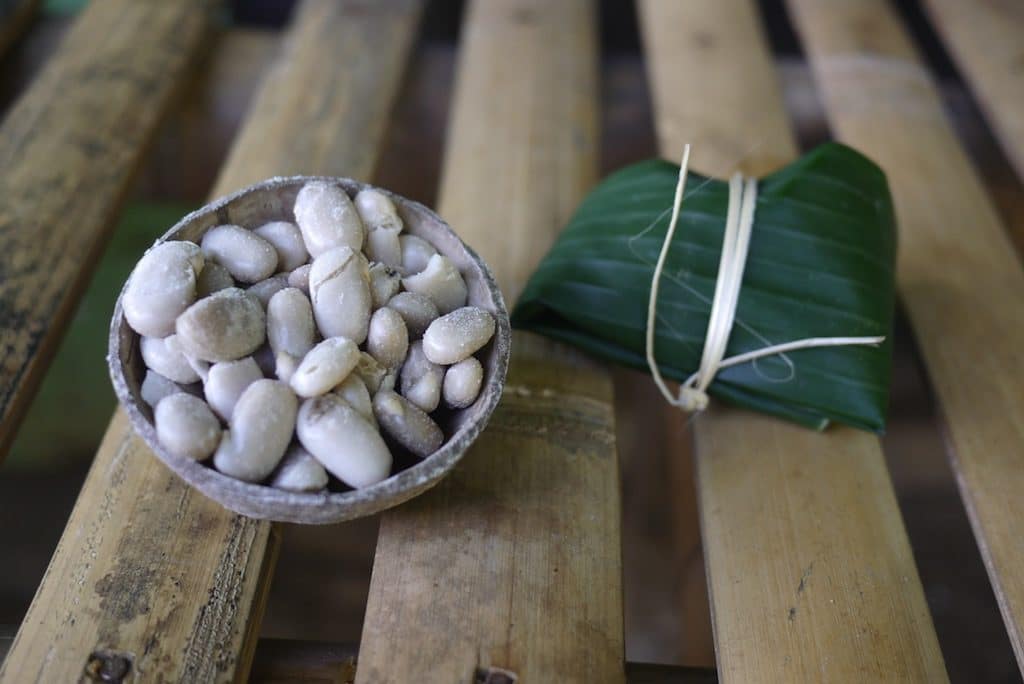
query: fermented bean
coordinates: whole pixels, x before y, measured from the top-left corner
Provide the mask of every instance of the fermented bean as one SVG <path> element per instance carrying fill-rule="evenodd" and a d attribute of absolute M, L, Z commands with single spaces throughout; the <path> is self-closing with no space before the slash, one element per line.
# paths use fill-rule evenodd
<path fill-rule="evenodd" d="M 444 436 L 440 428 L 428 415 L 405 398 L 390 390 L 377 392 L 373 400 L 374 413 L 383 430 L 405 448 L 421 458 L 426 458 L 440 447 L 444 440 Z"/>
<path fill-rule="evenodd" d="M 483 368 L 479 361 L 472 356 L 449 367 L 445 373 L 443 384 L 443 395 L 446 404 L 453 408 L 465 408 L 473 404 L 479 394 L 483 378 Z"/>
<path fill-rule="evenodd" d="M 291 271 L 306 263 L 309 258 L 301 232 L 295 224 L 285 221 L 273 221 L 253 229 L 254 233 L 268 242 L 275 248 L 278 256 L 278 263 L 277 267 L 279 271 Z"/>
<path fill-rule="evenodd" d="M 182 241 L 172 241 L 158 244 L 145 253 L 132 272 L 122 299 L 122 307 L 125 318 L 131 328 L 141 335 L 153 337 L 166 337 L 174 332 L 176 318 L 195 302 L 197 278 L 203 269 L 204 261 L 200 248 L 194 243 Z"/>
<path fill-rule="evenodd" d="M 386 305 L 391 298 L 397 294 L 401 286 L 401 277 L 392 267 L 381 263 L 374 263 L 368 270 L 372 307 L 377 309 Z"/>
<path fill-rule="evenodd" d="M 312 397 L 327 393 L 345 379 L 355 368 L 360 358 L 360 352 L 356 344 L 347 338 L 341 337 L 330 337 L 319 343 L 307 353 L 291 376 L 290 384 L 295 393 L 302 397 Z"/>
<path fill-rule="evenodd" d="M 344 400 L 365 418 L 376 426 L 376 420 L 373 413 L 372 402 L 369 391 L 360 377 L 355 373 L 350 373 L 346 379 L 331 391 Z"/>
<path fill-rule="evenodd" d="M 214 227 L 207 231 L 202 238 L 201 245 L 203 255 L 209 260 L 213 260 L 224 266 L 234 279 L 243 283 L 254 283 L 269 277 L 275 272 L 278 262 L 277 252 L 271 244 L 251 231 L 236 225 L 227 224 Z"/>
<path fill-rule="evenodd" d="M 213 459 L 214 466 L 224 474 L 249 482 L 259 482 L 266 478 L 280 462 L 292 438 L 296 426 L 297 399 L 288 386 L 277 381 L 262 378 L 248 386 L 235 405 L 229 427 L 225 432 Z"/>
<path fill-rule="evenodd" d="M 392 456 L 376 427 L 359 414 L 359 412 L 335 394 L 331 393 L 304 401 L 299 412 L 296 429 L 299 441 L 327 470 L 349 486 L 357 488 L 369 486 L 385 479 L 389 476 L 392 463 Z"/>
<path fill-rule="evenodd" d="M 345 247 L 340 247 L 315 258 L 310 273 L 310 291 L 315 319 L 320 332 L 326 337 L 344 336 L 361 345 L 366 339 L 372 302 L 370 297 L 368 267 L 363 255 Z"/>
<path fill-rule="evenodd" d="M 354 250 L 361 250 L 364 238 L 364 228 L 357 212 L 351 200 L 343 189 L 334 184 L 321 181 L 308 182 L 299 192 L 294 205 L 294 214 L 308 252 L 314 258 L 332 249 L 342 246 L 347 246 Z"/>
<path fill-rule="evenodd" d="M 363 381 L 371 396 L 375 394 L 380 388 L 388 371 L 372 356 L 366 352 L 360 352 L 359 360 L 353 372 Z"/>
<path fill-rule="evenodd" d="M 282 382 L 289 383 L 302 359 L 286 352 L 282 351 L 275 355 L 274 375 Z"/>
<path fill-rule="evenodd" d="M 288 283 L 290 287 L 294 287 L 301 290 L 304 294 L 309 295 L 309 275 L 312 264 L 305 264 L 293 270 L 288 276 Z"/>
<path fill-rule="evenodd" d="M 397 212 L 395 205 L 385 193 L 373 188 L 366 188 L 357 193 L 354 203 L 366 230 L 371 232 L 375 230 L 388 230 L 400 233 L 403 228 L 403 223 Z"/>
<path fill-rule="evenodd" d="M 216 362 L 233 360 L 252 354 L 265 340 L 266 320 L 263 308 L 254 296 L 237 288 L 229 288 L 217 292 L 195 303 L 178 317 L 176 327 L 179 343 L 185 354 L 203 360 Z"/>
<path fill-rule="evenodd" d="M 366 343 L 368 352 L 382 365 L 389 369 L 398 367 L 405 357 L 409 347 L 408 333 L 402 317 L 392 309 L 385 307 L 377 310 L 371 317 Z"/>
<path fill-rule="evenodd" d="M 439 253 L 431 243 L 415 235 L 406 234 L 400 236 L 401 260 L 402 269 L 405 275 L 414 275 L 424 270 L 432 256 Z"/>
<path fill-rule="evenodd" d="M 210 260 L 205 262 L 202 270 L 199 274 L 196 287 L 197 293 L 197 298 L 205 297 L 214 292 L 231 287 L 235 287 L 235 282 L 226 268 L 214 261 Z"/>
<path fill-rule="evenodd" d="M 427 358 L 436 363 L 444 365 L 454 364 L 467 358 L 486 345 L 493 335 L 495 330 L 494 318 L 489 312 L 477 307 L 467 305 L 437 319 L 428 327 L 423 337 L 423 350 Z"/>
<path fill-rule="evenodd" d="M 443 367 L 428 360 L 424 354 L 422 341 L 417 341 L 410 345 L 408 356 L 401 369 L 400 382 L 401 394 L 422 410 L 428 413 L 433 412 L 439 405 L 445 371 Z"/>
<path fill-rule="evenodd" d="M 468 290 L 463 278 L 452 262 L 442 255 L 436 254 L 430 258 L 425 269 L 419 273 L 404 278 L 402 282 L 406 290 L 426 295 L 433 301 L 441 314 L 445 314 L 465 305 L 467 300 Z"/>
<path fill-rule="evenodd" d="M 380 228 L 367 233 L 364 249 L 366 255 L 370 260 L 396 268 L 401 266 L 401 249 L 398 231 Z"/>
<path fill-rule="evenodd" d="M 165 338 L 157 338 L 144 336 L 140 338 L 140 351 L 144 362 L 147 367 L 174 382 L 185 384 L 198 381 L 200 377 L 192 367 L 177 343 L 177 335 L 171 335 Z"/>
<path fill-rule="evenodd" d="M 289 287 L 287 275 L 279 274 L 260 281 L 245 289 L 246 291 L 255 296 L 260 302 L 264 309 L 268 306 L 270 299 L 278 292 Z"/>
<path fill-rule="evenodd" d="M 176 383 L 152 370 L 147 370 L 143 381 L 140 388 L 140 396 L 150 407 L 155 408 L 160 401 L 168 396 L 184 391 L 184 389 Z"/>
<path fill-rule="evenodd" d="M 319 491 L 326 487 L 328 483 L 328 476 L 323 466 L 310 455 L 308 451 L 298 444 L 294 444 L 286 452 L 277 470 L 273 475 L 270 482 L 271 486 L 288 491 L 302 492 Z"/>
<path fill-rule="evenodd" d="M 178 456 L 200 461 L 206 459 L 213 452 L 221 438 L 221 425 L 205 402 L 198 398 L 186 393 L 175 393 L 165 398 L 157 404 L 154 414 L 157 437 L 161 445 L 169 452 Z"/>
<path fill-rule="evenodd" d="M 269 344 L 275 353 L 286 352 L 292 356 L 301 358 L 313 347 L 316 333 L 310 300 L 299 289 L 289 287 L 281 290 L 272 297 L 267 307 L 267 336 Z"/>
<path fill-rule="evenodd" d="M 251 356 L 236 361 L 222 362 L 211 365 L 204 387 L 205 398 L 214 412 L 226 421 L 230 421 L 234 407 L 245 390 L 254 382 L 263 378 L 263 374 L 256 362 Z"/>
<path fill-rule="evenodd" d="M 430 298 L 422 294 L 410 292 L 400 292 L 392 297 L 386 305 L 400 314 L 406 324 L 410 339 L 420 338 L 429 326 L 440 314 L 437 307 Z"/>

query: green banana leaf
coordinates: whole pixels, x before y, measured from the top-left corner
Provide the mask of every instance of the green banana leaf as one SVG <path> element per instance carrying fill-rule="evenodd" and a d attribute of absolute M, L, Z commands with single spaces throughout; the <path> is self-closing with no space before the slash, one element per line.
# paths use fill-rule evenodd
<path fill-rule="evenodd" d="M 761 179 L 747 264 L 726 357 L 807 337 L 887 336 L 883 345 L 804 349 L 720 370 L 708 391 L 713 397 L 821 430 L 832 420 L 875 432 L 883 432 L 890 385 L 896 232 L 892 203 L 885 175 L 873 162 L 849 147 L 834 143 L 822 145 L 788 166 Z M 646 370 L 644 347 L 648 299 L 655 264 L 666 233 L 679 167 L 659 159 L 626 167 L 607 178 L 588 195 L 528 283 L 512 315 L 512 326 L 564 341 L 603 359 Z M 679 220 L 660 283 L 655 353 L 664 376 L 683 382 L 699 365 L 715 285 L 728 201 L 728 182 L 690 174 Z"/>

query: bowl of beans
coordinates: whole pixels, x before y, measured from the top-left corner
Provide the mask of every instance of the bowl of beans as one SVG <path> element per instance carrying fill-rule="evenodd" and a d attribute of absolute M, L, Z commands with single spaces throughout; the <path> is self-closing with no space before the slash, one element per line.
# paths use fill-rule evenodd
<path fill-rule="evenodd" d="M 217 200 L 184 217 L 143 254 L 121 291 L 112 319 L 108 358 L 114 389 L 134 429 L 160 460 L 197 490 L 231 510 L 251 517 L 321 525 L 368 515 L 403 502 L 433 486 L 454 467 L 486 425 L 502 394 L 512 336 L 502 295 L 487 265 L 438 215 L 422 205 L 385 190 L 345 178 L 295 176 L 267 180 Z"/>

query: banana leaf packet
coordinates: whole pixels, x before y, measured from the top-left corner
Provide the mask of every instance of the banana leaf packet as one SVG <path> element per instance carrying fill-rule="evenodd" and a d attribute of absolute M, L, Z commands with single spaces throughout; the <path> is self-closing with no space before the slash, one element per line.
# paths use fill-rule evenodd
<path fill-rule="evenodd" d="M 869 159 L 843 144 L 828 143 L 760 180 L 748 258 L 726 357 L 808 337 L 886 336 L 882 345 L 802 349 L 719 370 L 707 392 L 714 398 L 821 430 L 833 421 L 874 432 L 884 431 L 890 386 L 897 236 L 893 206 L 884 172 Z M 662 160 L 648 160 L 625 168 L 608 177 L 589 193 L 528 282 L 512 314 L 512 325 L 577 347 L 596 357 L 647 371 L 644 347 L 651 279 L 668 226 L 679 166 Z M 661 278 L 654 353 L 663 376 L 683 382 L 699 365 L 715 288 L 729 197 L 728 182 L 690 173 L 678 225 Z"/>

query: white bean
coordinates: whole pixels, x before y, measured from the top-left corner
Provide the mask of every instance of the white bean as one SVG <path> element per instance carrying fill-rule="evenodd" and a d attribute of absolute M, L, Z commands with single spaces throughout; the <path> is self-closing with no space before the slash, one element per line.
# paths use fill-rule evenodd
<path fill-rule="evenodd" d="M 409 401 L 391 390 L 378 392 L 373 401 L 374 413 L 383 430 L 405 448 L 421 458 L 426 458 L 440 447 L 444 440 L 444 436 L 439 426 L 424 412 Z"/>
<path fill-rule="evenodd" d="M 315 329 L 311 302 L 299 289 L 290 287 L 278 291 L 270 300 L 267 307 L 267 335 L 269 344 L 275 353 L 286 352 L 292 356 L 301 358 L 313 347 L 315 340 Z"/>
<path fill-rule="evenodd" d="M 354 370 L 360 360 L 360 352 L 356 344 L 347 338 L 341 337 L 332 337 L 324 340 L 311 349 L 305 356 L 291 377 L 290 384 L 295 393 L 302 397 L 312 397 L 326 393 L 339 384 Z"/>
<path fill-rule="evenodd" d="M 362 254 L 347 247 L 340 247 L 317 256 L 312 265 L 309 282 L 314 315 L 319 330 L 326 337 L 344 336 L 361 345 L 366 339 L 372 302 L 369 287 L 368 267 Z"/>
<path fill-rule="evenodd" d="M 280 462 L 292 438 L 296 426 L 297 399 L 286 384 L 273 380 L 261 379 L 248 386 L 235 405 L 229 427 L 225 432 L 213 460 L 214 466 L 224 474 L 249 482 L 258 482 L 266 478 Z"/>
<path fill-rule="evenodd" d="M 304 294 L 309 295 L 309 275 L 312 264 L 305 264 L 293 270 L 288 276 L 288 283 L 290 287 L 294 287 L 301 290 Z"/>
<path fill-rule="evenodd" d="M 185 354 L 206 361 L 225 361 L 234 360 L 251 354 L 263 344 L 266 332 L 266 321 L 263 308 L 254 296 L 237 288 L 228 288 L 217 292 L 195 303 L 178 317 L 176 327 L 179 343 Z"/>
<path fill-rule="evenodd" d="M 258 348 L 252 355 L 264 376 L 270 378 L 275 377 L 276 369 L 276 361 L 275 354 L 267 342 Z"/>
<path fill-rule="evenodd" d="M 366 352 L 360 352 L 360 356 L 354 372 L 363 382 L 367 388 L 371 396 L 375 394 L 381 387 L 389 370 L 384 367 L 372 356 Z"/>
<path fill-rule="evenodd" d="M 158 244 L 146 252 L 135 267 L 129 280 L 122 299 L 122 307 L 126 321 L 140 335 L 155 337 L 166 337 L 174 332 L 176 318 L 195 301 L 197 278 L 203 269 L 204 261 L 200 248 L 194 243 L 182 241 L 171 241 Z"/>
<path fill-rule="evenodd" d="M 430 298 L 422 294 L 410 292 L 400 292 L 392 297 L 386 305 L 400 314 L 405 322 L 411 339 L 415 339 L 421 337 L 430 324 L 440 315 L 437 307 Z"/>
<path fill-rule="evenodd" d="M 398 231 L 380 228 L 375 230 L 370 230 L 367 234 L 364 250 L 368 259 L 396 268 L 401 266 L 401 249 Z"/>
<path fill-rule="evenodd" d="M 207 401 L 214 412 L 226 421 L 230 421 L 233 410 L 239 399 L 244 392 L 252 383 L 263 378 L 263 374 L 253 357 L 247 357 L 240 360 L 216 363 L 210 367 L 207 379 L 204 384 L 204 393 Z"/>
<path fill-rule="evenodd" d="M 221 425 L 205 402 L 198 398 L 186 393 L 176 393 L 165 398 L 157 404 L 154 414 L 157 437 L 161 445 L 170 453 L 198 461 L 204 460 L 213 452 L 221 438 Z"/>
<path fill-rule="evenodd" d="M 425 269 L 419 273 L 404 278 L 402 282 L 406 290 L 426 295 L 433 301 L 441 314 L 445 314 L 465 305 L 467 300 L 468 290 L 464 280 L 454 264 L 443 255 L 435 254 L 430 259 Z"/>
<path fill-rule="evenodd" d="M 455 364 L 467 358 L 486 345 L 495 332 L 495 324 L 493 316 L 487 310 L 467 305 L 437 319 L 428 327 L 423 337 L 423 351 L 427 358 L 435 363 L 446 365 Z"/>
<path fill-rule="evenodd" d="M 445 368 L 428 360 L 424 354 L 422 341 L 417 341 L 410 345 L 408 356 L 401 369 L 400 384 L 401 394 L 419 408 L 428 413 L 433 412 L 438 406 L 440 402 L 443 379 L 445 375 Z"/>
<path fill-rule="evenodd" d="M 203 298 L 214 292 L 231 287 L 235 287 L 235 282 L 226 268 L 214 261 L 208 259 L 198 277 L 196 286 L 198 298 Z"/>
<path fill-rule="evenodd" d="M 369 231 L 383 229 L 401 232 L 403 228 L 403 223 L 392 201 L 385 193 L 373 188 L 365 188 L 355 195 L 354 203 L 365 228 Z"/>
<path fill-rule="evenodd" d="M 144 336 L 140 338 L 140 352 L 146 366 L 156 372 L 174 382 L 186 384 L 198 381 L 200 377 L 192 367 L 182 351 L 175 335 L 171 335 L 165 338 L 148 337 Z"/>
<path fill-rule="evenodd" d="M 140 395 L 144 402 L 145 402 L 153 408 L 163 399 L 174 394 L 185 391 L 181 386 L 167 378 L 152 370 L 147 370 L 140 388 Z"/>
<path fill-rule="evenodd" d="M 389 369 L 399 367 L 408 352 L 409 344 L 408 332 L 401 316 L 392 309 L 385 307 L 377 310 L 371 317 L 366 343 L 368 352 L 382 365 Z"/>
<path fill-rule="evenodd" d="M 301 232 L 295 224 L 285 221 L 273 221 L 253 229 L 254 233 L 264 239 L 274 247 L 278 255 L 278 271 L 291 271 L 306 263 L 309 258 Z"/>
<path fill-rule="evenodd" d="M 377 309 L 386 305 L 391 298 L 397 294 L 401 286 L 401 276 L 391 267 L 382 263 L 373 263 L 369 269 L 369 284 L 373 309 Z"/>
<path fill-rule="evenodd" d="M 438 253 L 435 247 L 427 241 L 415 235 L 406 234 L 400 236 L 401 258 L 402 271 L 407 275 L 414 275 L 424 270 L 432 256 Z"/>
<path fill-rule="evenodd" d="M 299 441 L 325 468 L 349 486 L 357 488 L 368 486 L 384 480 L 389 476 L 392 463 L 392 456 L 376 427 L 368 421 L 355 409 L 335 394 L 329 394 L 304 401 L 299 412 L 296 429 Z"/>
<path fill-rule="evenodd" d="M 483 378 L 483 368 L 479 361 L 472 356 L 449 367 L 445 373 L 443 384 L 443 395 L 446 404 L 453 408 L 466 408 L 474 403 L 479 394 Z"/>
<path fill-rule="evenodd" d="M 274 375 L 282 382 L 290 383 L 291 379 L 299 365 L 301 358 L 292 355 L 286 352 L 282 351 L 275 355 Z"/>
<path fill-rule="evenodd" d="M 278 258 L 275 248 L 268 242 L 251 231 L 236 225 L 227 224 L 214 227 L 205 233 L 201 242 L 202 252 L 207 259 L 216 261 L 226 268 L 234 279 L 244 283 L 254 283 L 267 278 L 273 274 L 277 268 Z"/>
<path fill-rule="evenodd" d="M 368 389 L 357 373 L 351 373 L 345 380 L 331 391 L 342 398 L 366 419 L 376 426 L 376 419 L 373 413 L 372 400 Z"/>
<path fill-rule="evenodd" d="M 260 302 L 265 310 L 268 305 L 270 300 L 277 292 L 289 287 L 287 275 L 283 274 L 279 274 L 260 281 L 245 289 L 246 291 L 255 296 Z"/>
<path fill-rule="evenodd" d="M 284 490 L 297 492 L 320 491 L 328 485 L 328 476 L 323 466 L 310 455 L 301 445 L 296 444 L 291 446 L 285 454 L 280 465 L 270 481 L 271 486 Z"/>
<path fill-rule="evenodd" d="M 364 228 L 352 201 L 343 189 L 334 184 L 321 181 L 313 181 L 306 184 L 298 193 L 294 206 L 294 214 L 308 252 L 314 258 L 332 249 L 342 246 L 347 246 L 354 250 L 361 250 L 364 238 Z"/>

